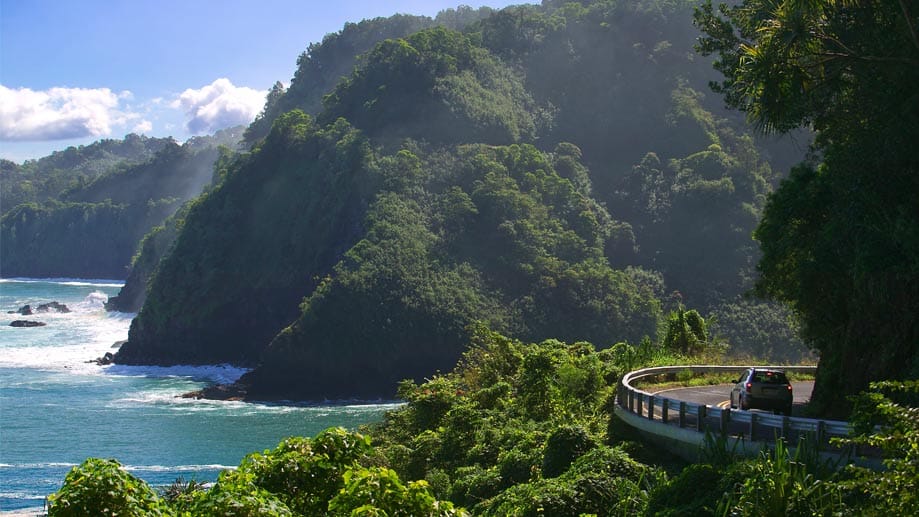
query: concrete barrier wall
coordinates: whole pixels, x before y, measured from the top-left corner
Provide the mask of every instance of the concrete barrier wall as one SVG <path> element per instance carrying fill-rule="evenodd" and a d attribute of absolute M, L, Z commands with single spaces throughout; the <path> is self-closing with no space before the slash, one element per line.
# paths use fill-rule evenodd
<path fill-rule="evenodd" d="M 880 465 L 879 458 L 861 457 L 851 450 L 841 450 L 830 443 L 831 438 L 848 436 L 850 428 L 849 422 L 773 415 L 691 403 L 664 396 L 655 395 L 632 386 L 636 380 L 689 371 L 694 375 L 717 373 L 741 373 L 747 366 L 691 365 L 647 368 L 630 372 L 623 376 L 618 387 L 615 415 L 625 423 L 642 432 L 646 438 L 664 447 L 669 451 L 689 461 L 698 461 L 707 435 L 723 437 L 727 448 L 738 454 L 750 456 L 758 454 L 763 448 L 773 446 L 776 438 L 784 438 L 792 450 L 802 436 L 815 441 L 824 456 L 876 467 Z M 812 373 L 816 371 L 816 366 L 761 366 L 791 372 Z"/>

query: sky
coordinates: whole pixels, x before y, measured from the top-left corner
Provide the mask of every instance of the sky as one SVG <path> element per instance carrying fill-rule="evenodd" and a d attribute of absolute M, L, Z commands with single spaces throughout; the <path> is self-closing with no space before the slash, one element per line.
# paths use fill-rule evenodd
<path fill-rule="evenodd" d="M 263 109 L 266 92 L 277 80 L 288 86 L 296 68 L 297 57 L 313 42 L 320 42 L 325 34 L 336 32 L 347 22 L 401 13 L 434 16 L 441 10 L 459 5 L 502 7 L 524 1 L 489 0 L 0 0 L 0 157 L 20 163 L 72 146 L 85 145 L 103 138 L 121 139 L 130 132 L 158 137 L 173 136 L 179 143 L 194 135 L 209 134 L 225 127 L 248 123 Z"/>

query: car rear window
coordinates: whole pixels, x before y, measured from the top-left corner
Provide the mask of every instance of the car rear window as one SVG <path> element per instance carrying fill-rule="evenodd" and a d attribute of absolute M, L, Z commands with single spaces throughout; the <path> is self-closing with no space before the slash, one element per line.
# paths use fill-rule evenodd
<path fill-rule="evenodd" d="M 759 383 L 770 384 L 787 384 L 788 380 L 783 372 L 763 371 L 756 371 L 754 374 L 754 381 Z"/>

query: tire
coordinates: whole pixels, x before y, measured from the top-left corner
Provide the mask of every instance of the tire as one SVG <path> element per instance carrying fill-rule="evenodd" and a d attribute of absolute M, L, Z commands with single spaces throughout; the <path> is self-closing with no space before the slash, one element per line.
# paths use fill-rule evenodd
<path fill-rule="evenodd" d="M 730 400 L 729 405 L 730 409 L 735 409 L 737 408 L 735 404 L 734 403 L 734 398 L 733 391 L 730 395 Z"/>
<path fill-rule="evenodd" d="M 744 398 L 741 394 L 739 397 L 739 401 L 740 409 L 745 410 L 750 410 L 749 406 L 746 401 L 745 396 Z"/>

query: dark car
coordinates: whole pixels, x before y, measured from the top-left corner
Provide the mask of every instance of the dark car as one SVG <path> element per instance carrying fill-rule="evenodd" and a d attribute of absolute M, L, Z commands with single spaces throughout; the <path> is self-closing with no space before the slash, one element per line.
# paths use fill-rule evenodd
<path fill-rule="evenodd" d="M 730 396 L 730 408 L 751 409 L 764 409 L 787 415 L 791 415 L 793 399 L 793 389 L 784 372 L 780 370 L 759 368 L 749 368 L 736 380 Z"/>

